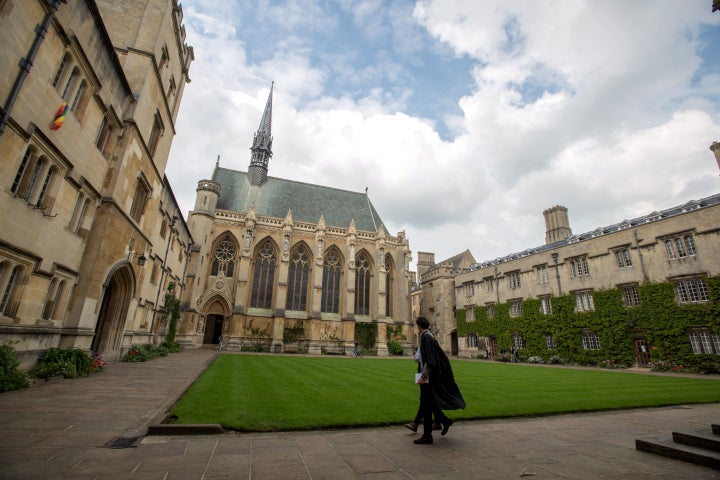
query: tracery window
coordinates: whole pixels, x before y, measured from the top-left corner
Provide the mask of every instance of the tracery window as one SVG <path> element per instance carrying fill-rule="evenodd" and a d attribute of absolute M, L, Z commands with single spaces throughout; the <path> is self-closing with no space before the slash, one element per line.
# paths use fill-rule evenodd
<path fill-rule="evenodd" d="M 365 252 L 361 252 L 356 258 L 355 297 L 355 313 L 359 315 L 370 315 L 370 288 L 371 266 L 368 256 Z"/>
<path fill-rule="evenodd" d="M 309 279 L 309 249 L 303 245 L 298 245 L 291 253 L 288 275 L 288 288 L 286 302 L 286 310 L 301 311 L 305 311 L 307 306 L 307 295 Z"/>
<path fill-rule="evenodd" d="M 334 248 L 333 250 L 328 251 L 324 260 L 323 271 L 322 289 L 321 312 L 332 313 L 339 313 L 340 284 L 341 270 L 341 261 L 337 252 Z"/>
<path fill-rule="evenodd" d="M 215 276 L 219 275 L 229 277 L 233 276 L 234 268 L 234 263 L 236 252 L 234 243 L 226 237 L 217 244 L 214 253 L 214 257 L 211 274 Z"/>
<path fill-rule="evenodd" d="M 259 248 L 255 257 L 254 264 L 254 271 L 252 293 L 250 308 L 259 308 L 270 309 L 272 304 L 272 293 L 274 285 L 275 261 L 275 252 L 270 241 L 266 240 Z"/>

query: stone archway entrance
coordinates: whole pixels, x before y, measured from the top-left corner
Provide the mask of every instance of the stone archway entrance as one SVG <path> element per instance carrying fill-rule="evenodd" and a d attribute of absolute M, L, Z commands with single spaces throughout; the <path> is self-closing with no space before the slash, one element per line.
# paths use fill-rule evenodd
<path fill-rule="evenodd" d="M 457 332 L 458 331 L 454 330 L 451 333 L 451 355 L 453 356 L 457 356 L 459 350 L 458 345 L 458 341 Z"/>
<path fill-rule="evenodd" d="M 96 325 L 95 334 L 91 346 L 92 352 L 101 354 L 107 359 L 119 359 L 124 329 L 130 301 L 134 294 L 134 276 L 131 269 L 125 265 L 111 273 L 105 288 L 101 306 Z"/>
<path fill-rule="evenodd" d="M 222 335 L 224 319 L 223 315 L 217 314 L 209 314 L 206 319 L 204 335 L 203 342 L 204 345 L 213 344 L 218 344 L 220 335 Z"/>

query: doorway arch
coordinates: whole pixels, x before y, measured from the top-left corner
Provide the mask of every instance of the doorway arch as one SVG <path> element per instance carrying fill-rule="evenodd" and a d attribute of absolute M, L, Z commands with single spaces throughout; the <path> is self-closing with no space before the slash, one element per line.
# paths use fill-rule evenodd
<path fill-rule="evenodd" d="M 110 272 L 104 286 L 103 297 L 99 314 L 97 319 L 94 337 L 91 346 L 92 352 L 103 355 L 109 359 L 119 358 L 122 341 L 130 300 L 134 297 L 135 283 L 134 273 L 127 263 L 116 267 Z"/>
<path fill-rule="evenodd" d="M 229 316 L 229 310 L 225 301 L 220 297 L 215 297 L 208 302 L 205 311 L 205 324 L 203 338 L 203 345 L 217 344 L 221 335 L 227 330 L 226 325 L 225 318 Z M 227 338 L 224 338 L 222 343 L 227 344 Z"/>

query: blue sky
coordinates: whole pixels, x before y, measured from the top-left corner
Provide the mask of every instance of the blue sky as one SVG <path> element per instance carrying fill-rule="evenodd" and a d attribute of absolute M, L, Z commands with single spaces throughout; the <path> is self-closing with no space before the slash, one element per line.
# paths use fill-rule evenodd
<path fill-rule="evenodd" d="M 542 210 L 557 204 L 567 206 L 573 233 L 583 232 L 720 192 L 718 167 L 708 146 L 720 136 L 720 12 L 711 13 L 711 0 L 606 0 L 599 2 L 573 0 L 335 1 L 282 1 L 183 0 L 184 22 L 195 56 L 176 127 L 177 132 L 167 173 L 185 213 L 193 207 L 196 181 L 209 177 L 219 154 L 221 166 L 247 171 L 252 134 L 257 129 L 271 82 L 275 82 L 273 121 L 274 155 L 269 167 L 269 175 L 368 193 L 391 234 L 406 230 L 412 251 L 434 251 L 438 261 L 469 249 L 479 262 L 544 244 L 545 231 Z"/>

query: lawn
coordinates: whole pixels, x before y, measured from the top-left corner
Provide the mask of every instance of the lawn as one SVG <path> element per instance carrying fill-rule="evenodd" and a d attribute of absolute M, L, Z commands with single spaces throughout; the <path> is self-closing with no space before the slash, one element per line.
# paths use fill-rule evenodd
<path fill-rule="evenodd" d="M 243 431 L 275 431 L 397 424 L 412 421 L 418 406 L 420 388 L 412 382 L 416 363 L 410 358 L 368 358 L 225 354 L 219 356 L 169 412 L 175 422 L 184 424 L 207 423 L 219 424 L 228 429 Z M 447 412 L 452 419 L 472 419 L 543 415 L 576 412 L 698 403 L 720 403 L 720 380 L 695 376 L 665 376 L 598 369 L 593 370 L 482 362 L 469 360 L 452 360 L 456 380 L 466 400 L 467 409 Z"/>

